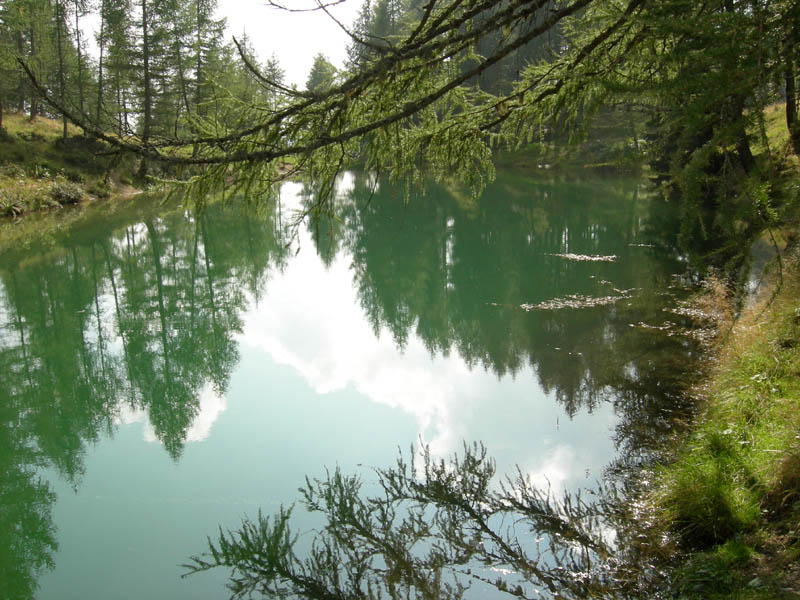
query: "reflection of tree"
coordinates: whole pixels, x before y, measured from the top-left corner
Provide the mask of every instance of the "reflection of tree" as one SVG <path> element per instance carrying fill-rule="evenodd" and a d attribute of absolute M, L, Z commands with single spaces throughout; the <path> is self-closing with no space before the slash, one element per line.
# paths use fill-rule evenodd
<path fill-rule="evenodd" d="M 554 392 L 571 415 L 583 405 L 591 409 L 612 390 L 645 385 L 635 374 L 652 371 L 654 349 L 659 343 L 682 356 L 687 350 L 678 338 L 663 337 L 654 347 L 654 329 L 633 326 L 644 320 L 651 328 L 665 325 L 663 290 L 668 287 L 670 274 L 680 269 L 676 250 L 649 229 L 648 220 L 664 207 L 645 199 L 637 183 L 549 184 L 508 178 L 502 179 L 477 201 L 448 189 L 431 189 L 424 201 L 409 207 L 386 191 L 367 203 L 371 189 L 357 184 L 351 202 L 344 204 L 339 215 L 347 222 L 355 276 L 362 304 L 376 331 L 386 327 L 402 347 L 413 330 L 433 353 L 456 351 L 469 363 L 491 369 L 499 375 L 516 372 L 528 363 L 536 370 L 543 389 Z M 569 294 L 613 300 L 594 306 L 532 310 L 532 306 Z M 575 261 L 559 255 L 616 255 L 614 262 Z"/>
<path fill-rule="evenodd" d="M 338 469 L 323 480 L 308 481 L 302 490 L 304 507 L 324 518 L 325 525 L 313 534 L 310 550 L 301 558 L 291 524 L 291 510 L 282 509 L 271 518 L 259 514 L 256 521 L 246 520 L 238 531 L 221 532 L 217 542 L 209 541 L 209 553 L 192 557 L 186 567 L 190 575 L 220 567 L 230 570 L 231 598 L 267 597 L 342 600 L 377 598 L 461 599 L 473 585 L 484 597 L 620 598 L 649 596 L 641 587 L 650 575 L 634 549 L 623 559 L 628 550 L 604 536 L 603 528 L 616 526 L 623 537 L 637 533 L 620 522 L 624 520 L 612 490 L 590 500 L 568 494 L 560 499 L 535 487 L 521 474 L 497 484 L 494 466 L 482 446 L 474 446 L 448 461 L 437 461 L 425 450 L 408 462 L 402 456 L 394 467 L 376 470 L 377 492 L 368 493 L 357 476 L 344 476 Z"/>
<path fill-rule="evenodd" d="M 141 224 L 125 224 L 114 232 L 86 228 L 67 233 L 59 248 L 1 274 L 0 313 L 6 317 L 0 332 L 0 436 L 0 490 L 0 556 L 2 560 L 0 578 L 15 591 L 2 597 L 30 597 L 35 584 L 34 571 L 49 566 L 54 543 L 50 509 L 53 498 L 48 486 L 34 475 L 34 468 L 50 466 L 75 485 L 81 477 L 85 446 L 112 428 L 124 406 L 145 411 L 157 436 L 171 456 L 178 458 L 199 406 L 199 395 L 207 387 L 222 396 L 238 356 L 233 334 L 241 330 L 240 316 L 246 305 L 245 289 L 261 290 L 269 267 L 284 260 L 284 246 L 276 241 L 273 221 L 240 211 L 211 209 L 195 218 L 176 211 L 160 218 L 145 215 Z"/>
<path fill-rule="evenodd" d="M 21 431 L 31 426 L 23 399 L 7 396 L 0 403 L 0 541 L 0 598 L 31 598 L 36 587 L 36 575 L 43 569 L 52 567 L 52 553 L 56 548 L 56 544 L 50 509 L 55 496 L 48 485 L 35 474 L 32 467 L 38 464 L 38 453 L 26 443 L 28 438 Z M 0 370 L 5 378 L 14 379 L 21 374 L 22 386 L 27 379 L 24 370 L 26 347 L 8 348 L 0 346 Z"/>
<path fill-rule="evenodd" d="M 630 457 L 651 443 L 648 432 L 667 432 L 674 406 L 665 406 L 681 383 L 679 368 L 667 379 L 661 367 L 675 365 L 693 348 L 682 338 L 668 335 L 662 292 L 677 265 L 676 251 L 661 226 L 651 232 L 652 208 L 634 184 L 552 185 L 503 178 L 478 201 L 450 189 L 436 188 L 409 207 L 387 189 L 370 199 L 371 187 L 358 184 L 334 217 L 309 218 L 315 243 L 327 265 L 341 248 L 349 250 L 360 301 L 376 332 L 386 328 L 402 348 L 415 333 L 431 352 L 457 352 L 470 365 L 512 375 L 530 364 L 545 390 L 554 394 L 571 414 L 610 398 L 620 414 L 619 443 Z M 145 411 L 157 436 L 174 459 L 180 456 L 204 389 L 223 395 L 238 357 L 233 335 L 242 329 L 241 317 L 248 294 L 258 301 L 272 267 L 282 268 L 288 259 L 277 223 L 245 212 L 212 208 L 199 215 L 148 212 L 119 224 L 113 233 L 88 227 L 68 233 L 58 246 L 34 260 L 4 262 L 18 266 L 1 274 L 0 312 L 6 320 L 0 333 L 2 461 L 2 504 L 26 522 L 23 528 L 5 535 L 12 521 L 0 523 L 3 554 L 27 539 L 30 558 L 5 580 L 26 576 L 32 587 L 35 570 L 48 566 L 54 544 L 50 516 L 51 491 L 32 474 L 35 467 L 51 466 L 74 484 L 80 479 L 85 445 L 111 429 L 125 407 Z M 530 309 L 568 293 L 589 297 L 614 297 L 615 302 L 584 308 Z M 618 255 L 617 262 L 577 262 L 555 254 Z M 656 244 L 653 248 L 631 247 L 644 242 Z"/>
<path fill-rule="evenodd" d="M 344 225 L 339 243 L 352 252 L 352 268 L 361 304 L 376 333 L 387 329 L 401 348 L 415 333 L 431 352 L 458 352 L 469 364 L 511 375 L 530 364 L 545 391 L 552 392 L 570 415 L 612 400 L 619 417 L 616 435 L 622 457 L 616 467 L 641 459 L 674 422 L 692 343 L 685 337 L 672 335 L 685 324 L 662 310 L 673 298 L 664 295 L 680 265 L 675 247 L 663 229 L 651 230 L 651 219 L 663 206 L 651 205 L 636 186 L 612 188 L 601 183 L 586 189 L 504 181 L 477 202 L 447 190 L 432 190 L 419 205 L 407 206 L 386 192 L 368 201 L 370 190 L 357 184 L 352 199 L 341 202 L 336 217 Z M 463 598 L 466 586 L 481 586 L 478 593 L 534 598 L 542 593 L 565 598 L 648 597 L 647 578 L 658 574 L 643 567 L 641 533 L 628 517 L 624 491 L 593 489 L 590 503 L 572 494 L 558 500 L 520 475 L 496 486 L 493 467 L 481 448 L 466 448 L 462 457 L 438 463 L 425 453 L 417 470 L 401 460 L 394 468 L 377 470 L 377 493 L 369 494 L 358 479 L 336 472 L 303 488 L 302 504 L 325 519 L 305 553 L 297 551 L 288 510 L 244 522 L 238 531 L 221 533 L 206 555 L 191 558 L 189 573 L 221 567 L 231 570 L 230 585 L 234 598 L 257 594 L 281 598 Z M 570 293 L 585 298 L 611 298 L 608 302 L 556 309 L 532 308 Z M 566 254 L 617 255 L 615 262 L 568 261 Z M 318 242 L 320 253 L 329 261 L 328 245 Z"/>
<path fill-rule="evenodd" d="M 0 445 L 0 480 L 3 484 L 0 488 L 0 540 L 0 595 L 4 598 L 33 598 L 36 587 L 36 578 L 38 573 L 53 566 L 52 553 L 56 550 L 55 529 L 52 523 L 51 509 L 55 496 L 47 484 L 28 468 L 19 468 L 19 463 L 26 459 L 18 454 L 7 453 L 9 449 L 4 440 Z"/>

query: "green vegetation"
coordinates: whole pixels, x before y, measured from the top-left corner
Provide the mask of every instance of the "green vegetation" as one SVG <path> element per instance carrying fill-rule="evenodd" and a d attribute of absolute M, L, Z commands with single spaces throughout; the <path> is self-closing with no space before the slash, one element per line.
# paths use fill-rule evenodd
<path fill-rule="evenodd" d="M 601 116 L 593 120 L 580 140 L 570 140 L 568 133 L 553 134 L 548 140 L 532 141 L 512 150 L 497 149 L 494 156 L 495 163 L 500 167 L 538 169 L 547 171 L 552 170 L 567 174 L 579 174 L 589 172 L 642 174 L 648 171 L 648 146 L 639 136 L 647 128 L 643 115 L 637 111 L 625 111 L 605 109 Z"/>
<path fill-rule="evenodd" d="M 677 571 L 674 588 L 684 598 L 770 598 L 795 597 L 783 589 L 796 591 L 800 575 L 797 560 L 800 555 L 800 446 L 800 353 L 800 282 L 796 255 L 785 268 L 782 287 L 776 293 L 748 307 L 734 325 L 726 318 L 720 319 L 724 336 L 718 350 L 719 360 L 701 391 L 702 406 L 694 428 L 671 462 L 657 469 L 652 500 L 661 529 L 674 533 L 681 548 L 691 551 L 688 560 Z M 720 315 L 732 315 L 729 300 L 718 286 L 704 301 Z"/>
<path fill-rule="evenodd" d="M 42 104 L 122 152 L 137 155 L 137 172 L 181 183 L 189 192 L 186 198 L 202 204 L 211 193 L 242 194 L 266 203 L 276 198 L 276 184 L 300 169 L 313 181 L 317 200 L 308 211 L 328 210 L 334 184 L 341 170 L 354 165 L 404 183 L 407 191 L 424 189 L 426 179 L 468 184 L 476 194 L 493 178 L 497 152 L 531 164 L 633 169 L 645 163 L 665 194 L 682 204 L 682 244 L 699 271 L 708 264 L 737 273 L 745 262 L 747 245 L 783 218 L 782 205 L 793 202 L 797 191 L 779 177 L 782 165 L 800 150 L 800 129 L 797 125 L 798 75 L 794 58 L 800 48 L 800 19 L 796 2 L 597 0 L 507 2 L 503 0 L 366 0 L 352 28 L 347 65 L 338 73 L 320 54 L 304 91 L 285 87 L 277 60 L 260 63 L 244 41 L 223 43 L 224 21 L 214 18 L 215 1 L 107 0 L 95 6 L 100 23 L 98 64 L 87 62 L 76 24 L 87 15 L 81 3 L 17 1 L 0 13 L 0 67 L 11 73 L 1 103 L 36 115 Z M 775 145 L 768 140 L 777 124 L 775 103 L 781 103 L 785 144 Z M 566 159 L 560 149 L 577 141 L 586 141 L 578 154 Z"/>
<path fill-rule="evenodd" d="M 4 127 L 0 132 L 0 217 L 15 217 L 25 213 L 76 204 L 95 198 L 106 198 L 130 180 L 124 173 L 132 167 L 130 161 L 120 161 L 108 154 L 108 145 L 81 135 L 77 128 L 69 127 L 69 137 L 62 137 L 61 124 L 46 117 L 40 116 L 31 121 L 28 117 L 19 113 L 5 114 Z"/>
<path fill-rule="evenodd" d="M 98 64 L 89 65 L 77 23 L 88 14 L 87 4 L 14 0 L 0 8 L 0 163 L 0 216 L 80 202 L 87 194 L 106 195 L 112 156 L 105 165 L 97 156 L 109 148 L 136 155 L 139 180 L 154 174 L 184 183 L 200 204 L 214 189 L 271 199 L 288 170 L 304 169 L 314 183 L 313 209 L 325 208 L 340 170 L 354 164 L 421 188 L 428 177 L 469 184 L 477 194 L 494 175 L 493 160 L 500 150 L 514 162 L 568 163 L 559 149 L 567 142 L 590 139 L 573 164 L 602 168 L 633 168 L 646 158 L 665 195 L 681 203 L 681 241 L 697 272 L 708 263 L 722 269 L 732 282 L 746 262 L 749 244 L 778 225 L 796 225 L 798 194 L 796 164 L 800 146 L 796 56 L 800 47 L 800 6 L 790 1 L 576 0 L 568 3 L 440 0 L 367 0 L 354 27 L 347 68 L 338 74 L 320 54 L 304 91 L 285 88 L 277 61 L 259 64 L 244 41 L 236 46 L 222 43 L 223 22 L 213 18 L 215 1 L 105 0 L 99 4 Z M 685 597 L 774 597 L 793 573 L 780 564 L 796 562 L 800 450 L 798 446 L 798 320 L 796 263 L 786 267 L 783 288 L 767 309 L 749 309 L 726 337 L 698 422 L 670 465 L 658 469 L 654 498 L 662 523 L 692 555 L 673 585 Z M 44 112 L 63 121 L 38 131 L 36 117 Z M 78 124 L 90 137 L 69 135 L 68 121 Z M 21 130 L 22 111 L 29 113 L 35 129 Z M 3 107 L 16 107 L 18 115 L 5 115 Z"/>

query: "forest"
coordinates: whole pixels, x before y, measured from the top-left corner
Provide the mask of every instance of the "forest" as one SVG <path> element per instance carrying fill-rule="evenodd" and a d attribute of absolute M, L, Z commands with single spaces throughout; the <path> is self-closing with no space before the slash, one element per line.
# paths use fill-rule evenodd
<path fill-rule="evenodd" d="M 415 335 L 432 355 L 456 353 L 467 365 L 505 378 L 530 367 L 569 418 L 615 399 L 617 459 L 608 469 L 619 477 L 595 498 L 552 495 L 519 475 L 494 486 L 495 466 L 482 444 L 469 445 L 447 462 L 421 449 L 373 471 L 378 496 L 367 496 L 360 478 L 334 470 L 300 488 L 301 504 L 327 520 L 306 554 L 296 551 L 289 509 L 243 519 L 240 530 L 223 530 L 184 566 L 190 575 L 225 568 L 232 596 L 331 598 L 462 598 L 476 580 L 508 596 L 637 598 L 660 592 L 677 597 L 731 597 L 746 584 L 760 600 L 796 584 L 777 575 L 764 585 L 749 561 L 752 554 L 797 564 L 797 348 L 796 266 L 788 259 L 798 240 L 798 51 L 800 47 L 800 4 L 787 0 L 360 0 L 360 12 L 348 30 L 347 62 L 339 68 L 318 53 L 303 88 L 286 84 L 279 56 L 258 57 L 248 36 L 230 37 L 215 0 L 5 0 L 0 7 L 0 143 L 15 149 L 19 138 L 2 127 L 11 117 L 58 119 L 62 149 L 81 148 L 107 180 L 124 161 L 137 188 L 161 185 L 184 201 L 172 214 L 109 212 L 108 234 L 57 233 L 60 246 L 49 269 L 26 256 L 27 245 L 0 248 L 4 316 L 1 393 L 15 400 L 3 416 L 8 504 L 20 510 L 31 532 L 9 518 L 0 524 L 21 548 L 27 535 L 40 541 L 29 556 L 7 568 L 31 597 L 37 586 L 35 574 L 53 566 L 53 492 L 33 474 L 41 464 L 76 481 L 89 445 L 116 426 L 122 398 L 148 414 L 156 437 L 177 464 L 202 393 L 209 386 L 223 397 L 239 358 L 237 342 L 246 308 L 289 263 L 300 228 L 314 232 L 314 249 L 326 266 L 346 254 L 360 305 L 376 335 L 384 331 L 401 350 Z M 734 374 L 706 388 L 724 400 L 710 409 L 686 393 L 691 378 L 681 357 L 706 356 L 698 338 L 680 337 L 693 327 L 690 311 L 640 317 L 681 286 L 666 282 L 684 265 L 692 284 L 703 279 L 723 338 L 732 340 L 750 277 L 751 245 L 760 240 L 776 250 L 781 307 L 762 309 L 781 323 L 752 359 L 719 352 Z M 656 212 L 639 215 L 640 187 L 607 193 L 596 183 L 577 218 L 550 190 L 526 182 L 524 197 L 510 185 L 496 204 L 481 196 L 497 178 L 496 163 L 510 158 L 533 171 L 568 146 L 611 169 L 634 165 L 651 195 L 678 212 L 668 224 Z M 594 259 L 618 259 L 599 245 L 612 234 L 623 240 L 635 282 L 626 290 L 596 276 Z M 676 473 L 662 470 L 663 448 L 681 438 L 710 457 Z M 302 211 L 287 230 L 278 211 L 282 182 L 302 184 Z M 510 521 L 547 534 L 548 549 L 533 548 L 503 527 Z M 619 202 L 619 227 L 594 225 L 592 208 Z M 586 242 L 589 263 L 563 262 L 559 244 Z M 557 312 L 552 304 L 594 297 L 605 294 L 589 311 Z M 412 228 L 406 206 L 427 194 L 444 198 L 425 206 Z M 642 480 L 628 477 L 634 470 L 665 484 L 639 503 Z M 579 340 L 568 355 L 540 341 L 568 336 Z M 336 195 L 344 171 L 360 173 L 347 199 Z M 19 178 L 41 168 L 0 166 L 0 177 Z M 558 296 L 567 273 L 583 278 L 570 296 Z M 494 563 L 520 579 L 519 588 L 490 573 Z M 688 552 L 685 564 L 665 566 L 674 547 Z M 650 267 L 638 251 L 665 259 L 663 272 Z M 311 9 L 325 12 L 346 0 L 317 0 Z M 58 430 L 65 445 L 48 449 L 47 430 Z M 474 289 L 491 288 L 497 298 L 475 303 Z M 763 550 L 766 538 L 783 540 L 785 552 Z M 292 0 L 264 0 L 277 10 L 295 10 Z M 773 515 L 781 535 L 758 529 Z M 390 246 L 400 224 L 408 246 Z M 51 396 L 64 405 L 50 414 Z"/>
<path fill-rule="evenodd" d="M 628 152 L 642 156 L 666 193 L 679 196 L 686 212 L 684 239 L 722 266 L 740 245 L 731 238 L 751 240 L 773 223 L 794 195 L 782 174 L 787 161 L 800 150 L 797 104 L 798 7 L 793 2 L 716 0 L 710 3 L 597 0 L 476 1 L 365 0 L 351 30 L 347 64 L 339 70 L 319 53 L 302 90 L 284 85 L 278 57 L 255 57 L 248 39 L 228 39 L 214 1 L 106 0 L 102 2 L 23 0 L 4 2 L 0 15 L 1 109 L 47 114 L 70 121 L 117 152 L 136 155 L 140 178 L 152 174 L 179 184 L 200 204 L 212 191 L 272 198 L 275 183 L 300 170 L 316 182 L 321 207 L 339 171 L 354 164 L 404 182 L 408 190 L 422 191 L 424 177 L 460 179 L 478 193 L 493 177 L 492 160 L 497 151 L 558 146 L 586 139 L 594 123 L 610 123 Z M 784 123 L 781 148 L 771 144 L 765 113 L 780 102 Z M 84 25 L 89 19 L 98 24 L 93 40 L 88 40 Z"/>
<path fill-rule="evenodd" d="M 216 2 L 135 2 L 124 0 L 58 2 L 27 1 L 5 2 L 2 8 L 2 85 L 0 105 L 6 110 L 26 111 L 32 120 L 39 114 L 58 116 L 53 107 L 42 102 L 40 94 L 15 59 L 20 57 L 34 70 L 47 93 L 100 128 L 123 136 L 135 133 L 146 143 L 151 136 L 179 136 L 190 130 L 193 116 L 202 116 L 213 108 L 217 90 L 225 89 L 232 99 L 249 104 L 270 102 L 270 96 L 258 84 L 252 72 L 245 67 L 245 60 L 279 83 L 283 75 L 276 59 L 272 57 L 262 64 L 253 56 L 247 37 L 239 41 L 240 54 L 224 33 L 225 20 L 215 18 Z M 86 39 L 90 22 L 98 24 L 94 39 Z M 215 118 L 230 125 L 233 116 L 215 112 Z"/>

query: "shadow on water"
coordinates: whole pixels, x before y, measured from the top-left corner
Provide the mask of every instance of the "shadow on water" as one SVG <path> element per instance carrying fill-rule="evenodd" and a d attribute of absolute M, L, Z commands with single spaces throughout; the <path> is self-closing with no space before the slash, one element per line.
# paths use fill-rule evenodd
<path fill-rule="evenodd" d="M 511 376 L 529 365 L 570 416 L 612 402 L 619 418 L 615 439 L 620 453 L 612 471 L 624 471 L 646 461 L 689 409 L 681 399 L 689 364 L 699 347 L 685 332 L 694 326 L 686 317 L 666 311 L 688 293 L 676 275 L 686 270 L 675 242 L 676 225 L 668 207 L 650 198 L 638 182 L 548 183 L 507 175 L 477 200 L 453 188 L 431 187 L 426 197 L 407 204 L 386 185 L 372 198 L 369 183 L 359 176 L 340 193 L 334 215 L 307 218 L 320 258 L 329 266 L 336 256 L 348 256 L 361 307 L 376 333 L 387 329 L 400 349 L 416 335 L 432 354 L 457 354 L 471 367 Z M 268 291 L 270 274 L 290 268 L 297 241 L 287 214 L 256 215 L 243 209 L 210 207 L 198 215 L 159 206 L 126 212 L 57 234 L 40 247 L 0 250 L 0 458 L 3 466 L 0 490 L 0 589 L 5 597 L 34 597 L 37 573 L 52 567 L 56 536 L 52 517 L 53 491 L 37 471 L 47 468 L 79 487 L 86 447 L 114 431 L 127 413 L 144 412 L 167 453 L 178 462 L 205 389 L 223 397 L 239 357 L 235 336 L 241 332 L 243 311 Z M 623 527 L 614 521 L 612 493 L 590 503 L 573 496 L 561 503 L 521 478 L 493 485 L 493 466 L 482 446 L 470 446 L 452 463 L 439 463 L 424 453 L 378 473 L 385 494 L 374 499 L 360 494 L 359 480 L 337 472 L 304 490 L 305 503 L 328 515 L 328 528 L 305 559 L 291 553 L 288 512 L 244 524 L 240 533 L 222 537 L 209 557 L 196 559 L 194 570 L 218 564 L 236 567 L 234 591 L 264 590 L 289 597 L 356 597 L 370 590 L 412 597 L 460 597 L 466 581 L 481 582 L 517 596 L 531 593 L 532 582 L 563 596 L 606 590 L 619 545 L 606 532 Z M 520 541 L 543 535 L 547 559 Z"/>

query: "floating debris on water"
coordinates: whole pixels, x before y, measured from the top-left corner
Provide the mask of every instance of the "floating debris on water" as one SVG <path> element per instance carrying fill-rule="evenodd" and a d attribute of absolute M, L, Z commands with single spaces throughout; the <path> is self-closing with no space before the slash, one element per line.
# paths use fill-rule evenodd
<path fill-rule="evenodd" d="M 520 308 L 528 312 L 536 310 L 558 310 L 568 308 L 577 309 L 598 307 L 611 305 L 619 301 L 631 298 L 631 293 L 635 288 L 628 290 L 619 290 L 615 288 L 614 291 L 620 294 L 615 296 L 606 296 L 598 297 L 575 294 L 560 298 L 556 298 L 533 304 L 529 303 L 525 303 L 520 305 L 511 305 L 488 302 L 487 306 L 510 308 Z"/>
<path fill-rule="evenodd" d="M 579 295 L 570 295 L 563 298 L 557 298 L 545 301 L 535 304 L 523 304 L 519 307 L 526 311 L 541 310 L 557 310 L 567 308 L 579 309 L 580 308 L 588 308 L 611 305 L 620 300 L 630 298 L 626 295 L 595 297 Z"/>
<path fill-rule="evenodd" d="M 617 257 L 616 255 L 583 255 L 570 253 L 562 254 L 555 253 L 548 255 L 574 261 L 587 262 L 612 262 L 616 261 Z"/>
<path fill-rule="evenodd" d="M 643 329 L 662 331 L 674 330 L 676 328 L 676 324 L 668 320 L 664 325 L 660 326 L 652 325 L 642 322 L 637 323 L 639 324 L 631 323 L 628 325 L 631 327 L 635 327 Z"/>
<path fill-rule="evenodd" d="M 666 321 L 662 326 L 652 325 L 643 322 L 635 323 L 630 323 L 628 327 L 657 332 L 663 332 L 669 337 L 679 337 L 696 340 L 702 344 L 707 344 L 714 339 L 716 332 L 715 328 L 692 327 L 681 326 L 671 321 Z"/>
<path fill-rule="evenodd" d="M 696 307 L 688 303 L 683 303 L 676 307 L 669 307 L 662 309 L 665 312 L 679 316 L 686 317 L 698 322 L 715 321 L 719 320 L 721 318 L 719 315 L 715 315 Z"/>
<path fill-rule="evenodd" d="M 657 247 L 653 244 L 639 243 L 632 243 L 627 245 L 630 247 L 649 248 L 653 248 Z"/>

